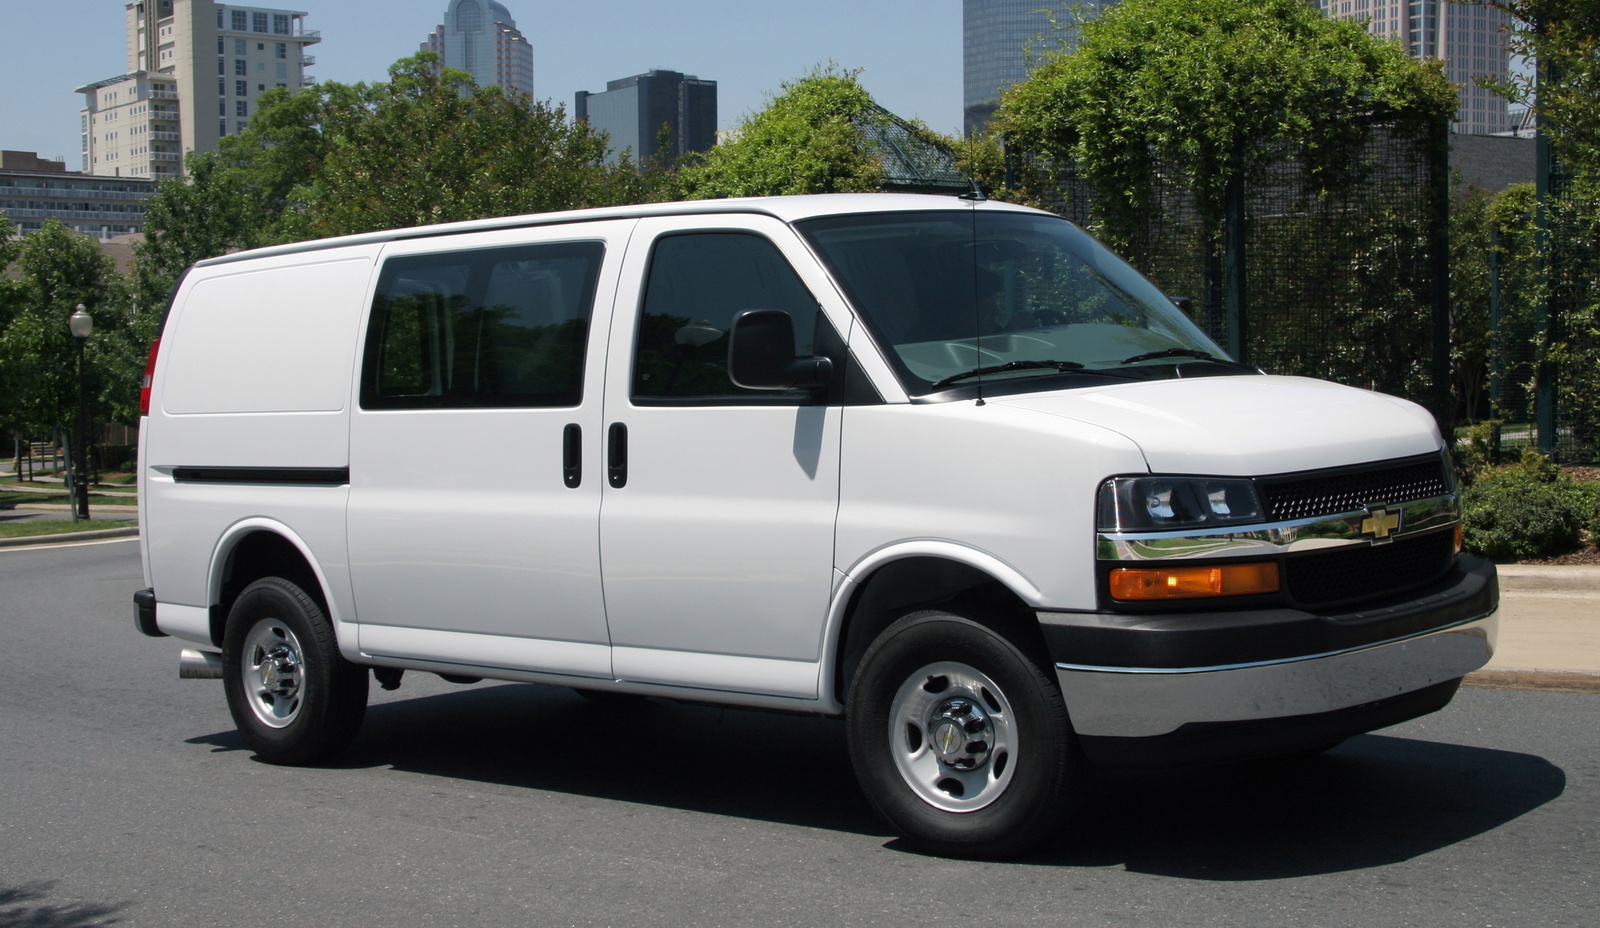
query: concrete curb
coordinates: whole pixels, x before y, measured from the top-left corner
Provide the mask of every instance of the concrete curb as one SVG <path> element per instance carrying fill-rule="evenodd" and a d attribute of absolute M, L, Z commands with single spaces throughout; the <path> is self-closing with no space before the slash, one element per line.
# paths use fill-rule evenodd
<path fill-rule="evenodd" d="M 139 528 L 135 526 L 117 528 L 76 532 L 66 532 L 7 538 L 0 538 L 0 548 L 72 543 L 78 541 L 134 536 L 139 535 Z"/>
<path fill-rule="evenodd" d="M 1506 670 L 1480 670 L 1467 675 L 1462 685 L 1480 688 L 1571 693 L 1600 693 L 1600 673 L 1588 673 L 1569 671 Z"/>

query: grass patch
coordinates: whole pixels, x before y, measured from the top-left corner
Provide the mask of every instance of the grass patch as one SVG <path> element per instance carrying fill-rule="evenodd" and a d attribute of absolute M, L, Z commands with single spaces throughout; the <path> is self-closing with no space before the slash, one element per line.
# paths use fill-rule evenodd
<path fill-rule="evenodd" d="M 134 527 L 135 523 L 130 522 L 84 521 L 77 522 L 65 521 L 31 521 L 14 523 L 0 523 L 0 538 L 29 537 L 82 532 L 127 527 Z"/>

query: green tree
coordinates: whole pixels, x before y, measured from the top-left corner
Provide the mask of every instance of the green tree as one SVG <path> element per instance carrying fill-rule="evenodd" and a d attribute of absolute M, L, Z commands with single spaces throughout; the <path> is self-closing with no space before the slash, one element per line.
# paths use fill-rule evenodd
<path fill-rule="evenodd" d="M 392 66 L 389 83 L 366 88 L 340 106 L 324 159 L 303 188 L 304 199 L 290 214 L 284 230 L 296 237 L 312 237 L 479 218 L 633 202 L 644 195 L 639 175 L 627 160 L 607 166 L 605 140 L 585 124 L 567 122 L 564 110 L 492 87 L 478 88 L 467 73 L 438 67 L 436 57 L 426 52 Z"/>
<path fill-rule="evenodd" d="M 392 65 L 388 83 L 346 85 L 328 81 L 301 92 L 271 91 L 263 95 L 247 131 L 222 139 L 216 150 L 189 156 L 186 178 L 165 182 L 147 207 L 146 244 L 138 252 L 138 277 L 142 300 L 164 299 L 184 267 L 198 260 L 243 248 L 389 228 L 639 201 L 649 196 L 648 184 L 626 159 L 608 166 L 604 138 L 583 124 L 568 124 L 563 109 L 475 84 L 467 73 L 439 66 L 437 55 L 422 53 Z"/>
<path fill-rule="evenodd" d="M 1554 372 L 1558 432 L 1565 432 L 1579 447 L 1576 454 L 1590 461 L 1600 454 L 1600 0 L 1491 0 L 1491 4 L 1512 16 L 1511 51 L 1537 61 L 1537 75 L 1517 75 L 1505 81 L 1486 83 L 1511 100 L 1529 105 L 1540 116 L 1541 130 L 1550 138 L 1560 175 L 1550 197 L 1540 204 L 1545 226 L 1537 291 L 1551 312 L 1548 342 L 1540 345 Z"/>
<path fill-rule="evenodd" d="M 1543 118 L 1545 129 L 1551 135 L 1560 158 L 1588 190 L 1590 199 L 1600 195 L 1600 0 L 1489 0 L 1489 4 L 1508 13 L 1513 23 L 1510 45 L 1513 53 L 1538 62 L 1539 75 L 1515 75 L 1503 82 L 1485 82 L 1510 100 L 1530 106 Z"/>
<path fill-rule="evenodd" d="M 1351 186 L 1372 116 L 1424 121 L 1444 118 L 1456 108 L 1456 96 L 1438 62 L 1413 62 L 1397 44 L 1375 40 L 1359 24 L 1330 18 L 1302 0 L 1125 0 L 1083 26 L 1075 53 L 1045 53 L 1042 66 L 1002 95 L 999 124 L 1027 150 L 1072 163 L 1095 193 L 1107 236 L 1124 248 L 1132 246 L 1150 217 L 1158 165 L 1184 178 L 1206 225 L 1219 224 L 1229 183 L 1259 179 L 1272 165 L 1294 157 L 1324 190 Z"/>
<path fill-rule="evenodd" d="M 683 192 L 689 199 L 703 198 L 870 191 L 880 189 L 884 180 L 883 165 L 863 139 L 857 123 L 876 118 L 880 111 L 870 94 L 858 83 L 856 71 L 845 71 L 833 65 L 819 66 L 799 80 L 783 83 L 781 92 L 770 100 L 765 108 L 742 119 L 731 140 L 716 146 L 698 162 L 682 169 Z"/>
<path fill-rule="evenodd" d="M 68 318 L 80 303 L 94 316 L 95 327 L 85 346 L 84 365 L 90 422 L 130 421 L 135 417 L 140 374 L 153 314 L 137 319 L 124 281 L 93 239 L 73 232 L 55 219 L 21 240 L 11 267 L 15 277 L 0 338 L 0 426 L 22 434 L 42 435 L 57 427 L 70 427 L 77 413 L 77 346 L 68 329 Z"/>
<path fill-rule="evenodd" d="M 1487 392 L 1492 346 L 1491 317 L 1491 264 L 1489 260 L 1492 240 L 1489 210 L 1492 197 L 1480 188 L 1457 185 L 1450 212 L 1451 344 L 1454 395 L 1467 421 L 1488 417 Z"/>

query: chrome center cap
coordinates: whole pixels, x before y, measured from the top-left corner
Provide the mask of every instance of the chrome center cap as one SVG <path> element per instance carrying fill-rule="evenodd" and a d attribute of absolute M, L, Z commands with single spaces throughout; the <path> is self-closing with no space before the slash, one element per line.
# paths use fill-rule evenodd
<path fill-rule="evenodd" d="M 282 693 L 286 693 L 294 688 L 297 682 L 297 666 L 292 652 L 285 648 L 277 648 L 267 654 L 258 667 L 258 673 L 262 687 Z"/>
<path fill-rule="evenodd" d="M 961 770 L 974 769 L 988 759 L 993 743 L 993 729 L 988 717 L 974 700 L 963 697 L 956 697 L 937 704 L 930 715 L 926 728 L 930 746 L 942 765 Z"/>

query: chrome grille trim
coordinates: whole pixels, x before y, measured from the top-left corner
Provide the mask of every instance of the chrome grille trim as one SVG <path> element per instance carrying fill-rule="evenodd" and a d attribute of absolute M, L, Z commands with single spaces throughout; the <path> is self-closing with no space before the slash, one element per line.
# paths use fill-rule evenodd
<path fill-rule="evenodd" d="M 1377 544 L 1439 529 L 1460 520 L 1459 493 L 1448 494 L 1371 509 L 1363 508 L 1327 516 L 1283 521 L 1242 530 L 1233 527 L 1209 531 L 1195 530 L 1155 533 L 1100 533 L 1097 537 L 1097 559 L 1103 561 L 1157 561 L 1173 559 L 1198 560 L 1252 556 L 1272 557 L 1314 549 Z M 1380 540 L 1363 529 L 1377 508 L 1400 513 L 1400 528 Z"/>

